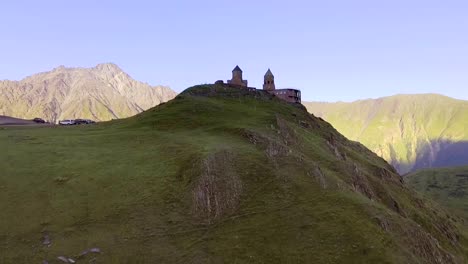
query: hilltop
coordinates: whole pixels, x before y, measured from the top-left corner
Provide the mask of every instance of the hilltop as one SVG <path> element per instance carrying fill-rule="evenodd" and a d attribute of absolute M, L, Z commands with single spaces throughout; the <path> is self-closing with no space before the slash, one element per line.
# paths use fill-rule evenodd
<path fill-rule="evenodd" d="M 289 104 L 265 92 L 214 85 L 190 87 L 174 99 L 133 117 L 89 126 L 42 128 L 7 128 L 0 131 L 0 148 L 9 150 L 0 152 L 0 210 L 4 217 L 0 218 L 0 263 L 35 263 L 63 256 L 77 258 L 83 249 L 98 248 L 101 253 L 91 253 L 80 258 L 78 263 L 86 263 L 93 257 L 100 263 L 467 263 L 467 241 L 459 222 L 406 187 L 392 166 L 360 144 L 346 139 L 328 123 L 311 115 L 299 104 Z"/>
<path fill-rule="evenodd" d="M 362 100 L 350 103 L 304 103 L 308 111 L 323 118 L 332 124 L 337 130 L 348 138 L 360 142 L 395 166 L 400 173 L 404 173 L 426 167 L 438 167 L 462 165 L 468 164 L 468 154 L 466 150 L 468 146 L 468 102 L 434 94 L 421 94 L 417 95 L 398 95 L 376 99 Z"/>
<path fill-rule="evenodd" d="M 0 115 L 3 115 L 26 119 L 40 117 L 53 122 L 64 119 L 86 118 L 101 121 L 128 117 L 167 101 L 175 97 L 176 93 L 166 86 L 153 86 L 136 81 L 114 64 L 108 63 L 98 65 L 92 68 L 68 68 L 61 66 L 50 71 L 33 75 L 20 81 L 0 81 Z"/>

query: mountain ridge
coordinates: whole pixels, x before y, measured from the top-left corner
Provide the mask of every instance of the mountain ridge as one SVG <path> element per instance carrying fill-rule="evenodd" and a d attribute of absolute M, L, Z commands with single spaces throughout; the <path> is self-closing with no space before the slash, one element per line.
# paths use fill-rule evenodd
<path fill-rule="evenodd" d="M 447 155 L 452 155 L 446 151 L 452 148 L 457 149 L 457 154 L 461 153 L 457 144 L 464 144 L 468 139 L 468 101 L 453 98 L 437 94 L 414 94 L 406 95 L 402 94 L 382 98 L 361 100 L 345 103 L 303 102 L 310 112 L 327 120 L 342 133 L 352 140 L 359 141 L 397 167 L 400 173 L 405 173 L 423 167 L 458 165 L 468 164 L 468 153 L 462 155 L 455 164 L 444 164 L 443 160 L 447 160 Z"/>
<path fill-rule="evenodd" d="M 306 103 L 329 104 L 342 104 L 340 103 L 347 104 L 360 102 L 367 101 L 373 101 L 386 99 L 390 98 L 405 97 L 422 97 L 424 96 L 437 97 L 455 100 L 460 101 L 468 101 L 468 100 L 453 97 L 438 93 L 400 93 L 396 94 L 378 97 L 374 98 L 370 98 L 358 99 L 350 101 L 339 101 L 341 100 L 335 101 L 306 101 Z"/>
<path fill-rule="evenodd" d="M 50 71 L 43 72 L 28 76 L 18 81 L 5 80 L 0 82 L 0 114 L 28 119 L 39 117 L 55 122 L 60 119 L 79 118 L 87 118 L 99 121 L 104 121 L 116 118 L 122 118 L 131 116 L 156 105 L 174 98 L 176 93 L 166 86 L 151 86 L 133 79 L 114 63 L 102 63 L 90 68 L 58 66 Z"/>

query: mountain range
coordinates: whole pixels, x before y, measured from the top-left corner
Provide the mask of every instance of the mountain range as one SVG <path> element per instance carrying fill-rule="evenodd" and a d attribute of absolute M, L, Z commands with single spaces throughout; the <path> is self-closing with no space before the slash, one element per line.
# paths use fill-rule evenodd
<path fill-rule="evenodd" d="M 169 100 L 175 97 L 176 93 L 168 87 L 162 86 L 151 86 L 133 79 L 116 65 L 111 63 L 105 63 L 92 68 L 68 68 L 61 66 L 56 68 L 51 71 L 32 75 L 19 81 L 0 80 L 0 115 L 9 116 L 26 119 L 31 119 L 37 117 L 53 122 L 63 119 L 85 118 L 100 121 L 129 117 Z"/>
<path fill-rule="evenodd" d="M 310 112 L 330 122 L 337 130 L 350 139 L 360 142 L 395 166 L 400 173 L 406 173 L 420 168 L 464 165 L 468 164 L 468 113 L 468 101 L 459 100 L 436 94 L 421 94 L 417 95 L 399 95 L 375 99 L 361 100 L 350 103 L 340 102 L 334 103 L 312 102 L 304 104 Z"/>

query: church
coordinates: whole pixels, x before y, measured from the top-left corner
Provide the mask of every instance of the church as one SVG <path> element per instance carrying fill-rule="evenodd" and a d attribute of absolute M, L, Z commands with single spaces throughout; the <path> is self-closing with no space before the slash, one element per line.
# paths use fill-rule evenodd
<path fill-rule="evenodd" d="M 280 99 L 292 103 L 301 103 L 301 91 L 296 89 L 288 88 L 276 89 L 275 82 L 275 78 L 273 74 L 269 68 L 264 77 L 263 91 L 273 94 Z M 248 87 L 248 81 L 243 79 L 243 72 L 238 65 L 232 70 L 232 79 L 227 81 L 227 85 L 234 87 L 243 88 L 251 90 L 258 90 L 252 87 Z M 216 84 L 224 84 L 224 81 L 217 81 Z"/>

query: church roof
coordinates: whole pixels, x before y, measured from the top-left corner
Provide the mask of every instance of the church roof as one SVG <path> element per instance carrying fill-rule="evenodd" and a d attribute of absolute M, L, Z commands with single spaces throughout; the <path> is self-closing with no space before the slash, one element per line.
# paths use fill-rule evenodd
<path fill-rule="evenodd" d="M 265 75 L 266 76 L 273 76 L 273 75 L 270 69 L 269 68 Z"/>
<path fill-rule="evenodd" d="M 240 71 L 238 72 L 242 72 L 242 71 L 238 65 L 233 69 L 233 72 Z"/>

